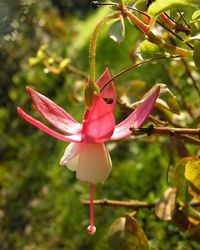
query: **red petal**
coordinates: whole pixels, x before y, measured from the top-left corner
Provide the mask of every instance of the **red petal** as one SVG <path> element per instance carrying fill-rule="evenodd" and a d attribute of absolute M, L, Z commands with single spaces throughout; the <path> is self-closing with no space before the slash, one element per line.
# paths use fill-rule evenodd
<path fill-rule="evenodd" d="M 118 140 L 126 137 L 132 134 L 132 133 L 129 128 L 132 126 L 135 128 L 139 128 L 144 122 L 148 117 L 148 116 L 152 109 L 159 94 L 160 90 L 160 86 L 158 86 L 151 95 L 146 98 L 139 106 L 139 107 L 134 110 L 127 118 L 116 126 L 113 134 L 111 138 L 111 140 Z"/>
<path fill-rule="evenodd" d="M 58 129 L 68 134 L 76 134 L 81 132 L 82 126 L 81 124 L 80 124 L 63 109 L 57 105 L 49 99 L 48 98 L 29 87 L 26 88 L 37 109 L 45 119 Z"/>
<path fill-rule="evenodd" d="M 102 142 L 109 140 L 112 134 L 113 134 L 115 123 L 114 116 L 112 111 L 110 108 L 100 96 L 96 95 L 95 94 L 93 103 L 91 108 L 87 114 L 87 119 L 83 121 L 83 125 L 82 136 L 84 141 L 87 142 L 97 143 Z"/>
<path fill-rule="evenodd" d="M 116 104 L 116 92 L 114 83 L 112 80 L 104 89 L 105 84 L 111 79 L 111 76 L 110 71 L 108 67 L 106 67 L 105 71 L 103 73 L 97 81 L 96 83 L 97 83 L 98 87 L 99 85 L 100 92 L 103 87 L 102 93 L 101 91 L 100 95 L 101 97 L 108 100 L 108 104 L 110 108 L 111 108 L 113 112 L 115 112 Z M 110 101 L 110 105 L 109 103 Z"/>
<path fill-rule="evenodd" d="M 70 136 L 63 135 L 49 128 L 45 125 L 39 121 L 30 116 L 26 113 L 19 107 L 18 106 L 17 110 L 20 116 L 24 118 L 26 121 L 35 126 L 44 132 L 60 140 L 70 142 L 80 142 L 81 140 L 81 134 L 73 135 L 68 135 Z"/>

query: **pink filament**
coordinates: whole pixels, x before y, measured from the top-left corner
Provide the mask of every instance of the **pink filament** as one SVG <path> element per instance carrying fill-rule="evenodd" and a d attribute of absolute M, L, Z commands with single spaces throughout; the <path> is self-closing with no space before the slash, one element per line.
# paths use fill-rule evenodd
<path fill-rule="evenodd" d="M 95 234 L 96 230 L 96 227 L 94 225 L 94 204 L 93 200 L 94 202 L 94 197 L 95 185 L 91 183 L 90 184 L 90 224 L 87 228 L 88 234 L 92 235 Z"/>

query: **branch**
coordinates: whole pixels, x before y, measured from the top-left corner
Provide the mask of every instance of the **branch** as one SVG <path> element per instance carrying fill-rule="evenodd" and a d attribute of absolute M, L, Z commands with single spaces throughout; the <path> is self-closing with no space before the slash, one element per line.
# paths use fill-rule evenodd
<path fill-rule="evenodd" d="M 160 134 L 165 135 L 176 136 L 188 142 L 193 144 L 200 145 L 200 139 L 197 138 L 190 135 L 196 135 L 200 136 L 200 128 L 195 129 L 189 128 L 181 128 L 163 127 L 155 127 L 152 125 L 148 126 L 150 127 L 144 128 L 140 128 L 136 129 L 134 128 L 130 128 L 134 135 L 137 134 L 141 134 L 145 133 L 149 136 L 152 134 Z"/>
<path fill-rule="evenodd" d="M 126 68 L 115 75 L 110 79 L 106 82 L 100 91 L 100 93 L 105 89 L 110 82 L 119 77 L 125 73 L 135 68 L 142 66 L 143 64 L 147 64 L 153 62 L 159 61 L 160 60 L 169 59 L 173 59 L 180 58 L 180 56 L 178 55 L 171 55 L 169 56 L 161 56 L 157 57 L 144 60 L 136 63 Z"/>
<path fill-rule="evenodd" d="M 100 200 L 94 200 L 94 205 L 105 206 L 123 207 L 125 207 L 132 208 L 138 210 L 136 209 L 146 208 L 150 209 L 155 207 L 157 203 L 151 203 L 143 202 L 135 200 L 131 201 L 122 201 L 116 200 L 102 199 Z M 84 205 L 90 205 L 90 201 L 88 200 L 83 200 L 80 202 Z M 196 207 L 200 206 L 200 203 L 195 202 L 191 202 L 190 205 Z"/>
<path fill-rule="evenodd" d="M 156 134 L 166 134 L 171 136 L 182 135 L 199 135 L 200 137 L 200 128 L 192 129 L 194 128 L 181 128 L 163 127 L 155 127 L 152 125 L 148 126 L 150 127 L 144 128 L 140 128 L 134 129 L 136 128 L 130 128 L 130 129 L 133 133 L 134 134 L 141 134 L 146 133 L 147 135 Z"/>
<path fill-rule="evenodd" d="M 129 207 L 137 209 L 144 208 L 153 208 L 155 205 L 155 203 L 150 203 L 138 201 L 137 200 L 131 201 L 123 201 L 113 200 L 103 199 L 101 200 L 94 200 L 94 205 L 107 206 L 124 207 Z M 80 202 L 84 205 L 89 205 L 90 203 L 90 201 L 88 200 L 83 200 Z"/>

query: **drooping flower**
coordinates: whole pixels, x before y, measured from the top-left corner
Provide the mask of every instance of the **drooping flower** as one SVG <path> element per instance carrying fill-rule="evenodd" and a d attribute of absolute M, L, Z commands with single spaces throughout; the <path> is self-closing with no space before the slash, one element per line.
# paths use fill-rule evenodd
<path fill-rule="evenodd" d="M 159 94 L 160 88 L 159 86 L 123 121 L 116 125 L 115 124 L 114 113 L 116 105 L 116 95 L 114 83 L 111 81 L 104 89 L 103 87 L 105 83 L 111 79 L 108 67 L 104 72 L 96 82 L 100 90 L 103 88 L 101 94 L 94 93 L 93 103 L 91 107 L 85 111 L 82 124 L 78 123 L 73 117 L 45 96 L 28 87 L 27 86 L 27 91 L 40 114 L 51 124 L 64 133 L 60 133 L 48 127 L 41 122 L 30 116 L 19 107 L 18 108 L 18 113 L 27 121 L 41 130 L 54 137 L 60 140 L 70 142 L 60 162 L 61 165 L 66 165 L 71 171 L 75 171 L 78 179 L 82 181 L 86 181 L 90 183 L 90 224 L 87 231 L 92 235 L 95 231 L 93 209 L 93 202 L 94 188 L 96 183 L 104 181 L 108 177 L 112 167 L 110 156 L 104 144 L 104 142 L 118 140 L 127 137 L 132 133 L 129 128 L 132 126 L 136 128 L 140 127 L 149 115 Z M 108 103 L 104 100 L 111 100 Z"/>

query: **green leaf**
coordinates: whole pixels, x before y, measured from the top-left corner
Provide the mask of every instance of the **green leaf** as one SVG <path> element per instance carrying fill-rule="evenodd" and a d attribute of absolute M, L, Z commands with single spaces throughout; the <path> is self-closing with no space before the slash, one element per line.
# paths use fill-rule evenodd
<path fill-rule="evenodd" d="M 176 166 L 174 174 L 174 186 L 177 190 L 177 196 L 179 199 L 180 203 L 182 203 L 182 205 L 187 205 L 188 203 L 191 199 L 191 197 L 188 192 L 188 188 L 189 184 L 185 177 L 185 167 L 190 158 L 182 158 Z"/>
<path fill-rule="evenodd" d="M 67 67 L 71 60 L 68 58 L 63 59 L 60 63 L 59 66 L 59 67 L 61 70 L 65 69 Z"/>
<path fill-rule="evenodd" d="M 167 87 L 165 84 L 160 84 L 161 87 L 160 96 L 161 97 L 156 100 L 156 104 L 162 108 L 164 108 L 171 112 L 176 114 L 179 115 L 180 113 L 180 111 L 179 106 L 177 102 L 176 97 Z"/>
<path fill-rule="evenodd" d="M 142 58 L 146 59 L 147 58 L 151 58 L 162 54 L 161 51 L 157 45 L 148 41 L 149 40 L 144 40 L 144 41 L 140 43 L 139 48 L 139 52 L 142 57 Z"/>
<path fill-rule="evenodd" d="M 194 192 L 196 192 L 199 196 L 200 194 L 200 159 L 198 158 L 192 158 L 186 163 L 185 170 L 185 178 L 189 181 L 190 185 Z"/>
<path fill-rule="evenodd" d="M 191 38 L 194 37 L 199 36 L 200 32 L 200 10 L 197 11 L 195 11 L 192 16 L 192 20 L 190 22 L 190 29 L 191 37 L 187 39 L 190 40 L 195 40 Z"/>
<path fill-rule="evenodd" d="M 197 67 L 200 67 L 200 40 L 196 41 L 195 40 L 194 49 L 193 58 L 194 62 Z"/>
<path fill-rule="evenodd" d="M 192 16 L 192 20 L 200 19 L 200 10 L 198 10 L 194 12 Z"/>
<path fill-rule="evenodd" d="M 125 29 L 124 20 L 122 16 L 120 19 L 112 24 L 109 30 L 109 35 L 112 40 L 118 43 L 119 43 L 123 42 L 125 35 Z"/>
<path fill-rule="evenodd" d="M 127 217 L 122 217 L 117 219 L 111 226 L 109 232 L 109 239 L 108 237 L 110 249 L 116 250 L 120 250 L 124 249 L 129 250 L 149 250 L 149 246 L 148 241 L 144 232 L 138 223 L 132 216 L 128 215 L 125 216 Z"/>
<path fill-rule="evenodd" d="M 165 0 L 156 0 L 158 1 L 153 2 L 148 9 L 148 14 L 154 17 L 155 17 L 161 13 L 168 10 L 175 9 L 185 6 L 190 6 L 194 7 L 199 4 L 199 0 Z"/>

